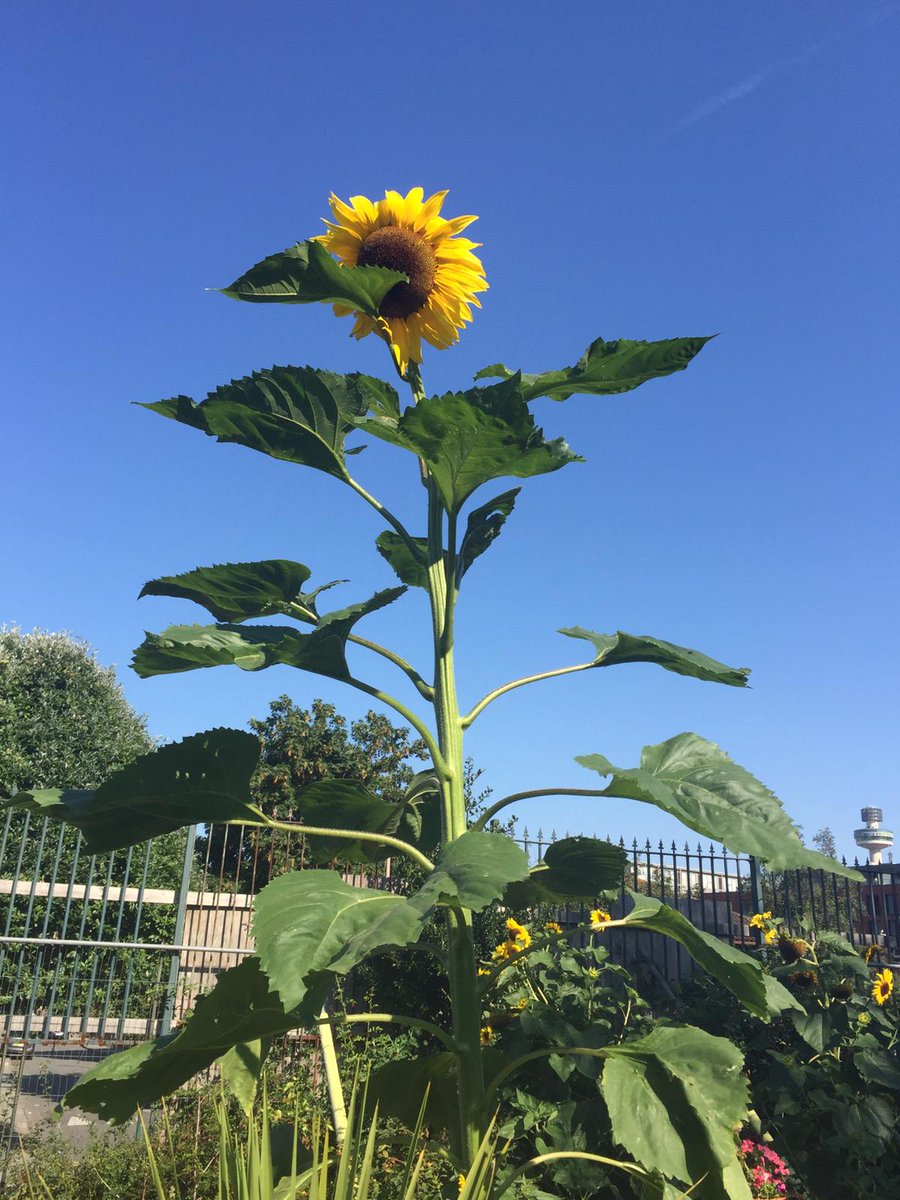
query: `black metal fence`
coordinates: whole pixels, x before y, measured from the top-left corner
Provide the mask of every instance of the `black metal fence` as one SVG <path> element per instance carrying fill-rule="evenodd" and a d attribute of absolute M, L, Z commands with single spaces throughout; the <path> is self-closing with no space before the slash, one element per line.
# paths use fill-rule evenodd
<path fill-rule="evenodd" d="M 191 829 L 125 851 L 96 856 L 87 854 L 78 832 L 24 813 L 8 812 L 0 825 L 0 1124 L 11 1138 L 15 1122 L 3 1116 L 15 1103 L 32 1069 L 22 1066 L 25 1054 L 64 1060 L 68 1085 L 84 1061 L 119 1045 L 164 1033 L 190 1009 L 197 994 L 209 989 L 217 973 L 252 950 L 250 927 L 253 897 L 273 875 L 304 864 L 304 846 L 296 836 L 234 826 Z M 865 877 L 862 884 L 811 869 L 770 874 L 750 858 L 714 846 L 638 843 L 624 844 L 628 863 L 619 898 L 603 905 L 627 911 L 627 888 L 660 898 L 708 932 L 740 947 L 751 948 L 759 935 L 749 924 L 752 913 L 768 909 L 794 926 L 801 916 L 814 928 L 837 931 L 860 948 L 876 943 L 886 946 L 889 959 L 900 956 L 897 907 L 900 902 L 900 865 L 856 865 Z M 627 965 L 640 964 L 666 986 L 693 970 L 683 948 L 663 937 L 620 930 L 608 939 L 612 954 Z M 403 888 L 396 862 L 377 877 L 347 868 L 345 878 L 361 885 Z M 530 835 L 526 828 L 518 840 L 534 863 L 541 860 L 556 833 Z M 571 925 L 586 921 L 591 905 L 558 914 Z"/>

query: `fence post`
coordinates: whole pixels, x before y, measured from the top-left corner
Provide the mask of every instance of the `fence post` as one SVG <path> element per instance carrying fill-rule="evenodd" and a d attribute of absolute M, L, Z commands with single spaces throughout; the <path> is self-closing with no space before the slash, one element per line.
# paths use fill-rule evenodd
<path fill-rule="evenodd" d="M 180 886 L 176 898 L 176 920 L 172 943 L 179 946 L 183 944 L 188 893 L 190 886 L 197 829 L 196 824 L 188 827 Z M 174 1018 L 177 988 L 182 962 L 182 951 L 173 951 L 171 960 L 164 1007 L 160 1021 L 160 1034 L 164 1035 L 170 1032 Z"/>
<path fill-rule="evenodd" d="M 765 904 L 759 860 L 754 855 L 750 855 L 749 860 L 751 895 L 752 908 L 754 913 L 762 913 L 765 909 Z M 757 943 L 761 942 L 762 930 L 756 929 Z"/>

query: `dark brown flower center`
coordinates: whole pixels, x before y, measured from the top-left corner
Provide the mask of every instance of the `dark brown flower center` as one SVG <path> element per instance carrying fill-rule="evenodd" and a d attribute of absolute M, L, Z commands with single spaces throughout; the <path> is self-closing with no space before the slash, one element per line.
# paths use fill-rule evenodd
<path fill-rule="evenodd" d="M 388 226 L 374 231 L 364 240 L 357 259 L 357 266 L 379 266 L 401 272 L 409 276 L 409 282 L 397 283 L 387 294 L 380 305 L 379 314 L 384 317 L 405 318 L 421 308 L 428 299 L 434 284 L 436 265 L 434 254 L 428 242 L 414 231 L 393 226 Z"/>

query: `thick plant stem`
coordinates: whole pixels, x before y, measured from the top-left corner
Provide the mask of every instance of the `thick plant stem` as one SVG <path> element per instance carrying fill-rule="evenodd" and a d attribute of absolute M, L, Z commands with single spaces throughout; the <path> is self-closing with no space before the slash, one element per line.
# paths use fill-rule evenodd
<path fill-rule="evenodd" d="M 328 1011 L 323 1008 L 319 1016 L 319 1037 L 327 1089 L 335 1134 L 335 1142 L 338 1147 L 342 1146 L 345 1138 L 347 1125 L 347 1116 L 332 1028 Z"/>
<path fill-rule="evenodd" d="M 463 782 L 463 734 L 457 697 L 453 653 L 453 620 L 455 600 L 456 541 L 455 520 L 450 518 L 446 548 L 444 544 L 443 511 L 434 481 L 428 478 L 428 574 L 432 613 L 435 657 L 434 702 L 439 748 L 447 771 L 442 783 L 442 830 L 445 844 L 461 837 L 467 828 Z M 480 1000 L 477 990 L 476 964 L 471 911 L 460 907 L 448 913 L 449 971 L 454 1041 L 457 1049 L 460 1126 L 456 1149 L 465 1168 L 475 1159 L 482 1136 L 484 1082 L 480 1041 Z"/>

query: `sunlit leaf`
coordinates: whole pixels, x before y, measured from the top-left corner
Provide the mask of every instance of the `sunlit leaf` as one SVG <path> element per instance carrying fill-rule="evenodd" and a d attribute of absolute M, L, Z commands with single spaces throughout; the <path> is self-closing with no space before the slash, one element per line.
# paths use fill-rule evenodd
<path fill-rule="evenodd" d="M 538 374 L 522 374 L 523 395 L 528 401 L 544 396 L 557 400 L 564 400 L 575 394 L 594 394 L 611 395 L 629 391 L 648 381 L 684 369 L 710 339 L 706 337 L 683 337 L 652 342 L 623 339 L 607 342 L 600 337 L 592 343 L 575 366 Z M 495 364 L 478 372 L 476 379 L 494 377 L 511 378 L 517 373 L 502 364 Z"/>
<path fill-rule="evenodd" d="M 117 772 L 97 790 L 48 790 L 17 793 L 4 807 L 26 808 L 42 816 L 48 816 L 81 829 L 89 849 L 93 854 L 132 845 L 191 824 L 232 821 L 261 822 L 262 816 L 250 796 L 250 779 L 259 759 L 259 739 L 246 731 L 220 728 L 195 735 L 145 754 Z"/>
<path fill-rule="evenodd" d="M 219 1061 L 219 1068 L 223 1083 L 228 1091 L 237 1101 L 246 1115 L 251 1114 L 257 1093 L 263 1065 L 271 1043 L 271 1039 L 257 1038 L 249 1042 L 244 1042 L 232 1047 Z"/>
<path fill-rule="evenodd" d="M 734 686 L 745 686 L 750 672 L 748 668 L 732 668 L 699 652 L 648 636 L 636 636 L 620 631 L 613 635 L 599 634 L 581 627 L 561 628 L 558 632 L 573 638 L 589 641 L 596 650 L 595 665 L 599 667 L 625 663 L 654 663 L 672 672 L 706 681 L 717 682 Z"/>
<path fill-rule="evenodd" d="M 405 274 L 380 267 L 342 267 L 315 239 L 300 242 L 257 263 L 222 291 L 225 295 L 238 300 L 262 303 L 295 303 L 328 302 L 341 304 L 373 317 L 377 317 L 382 300 L 396 284 L 409 280 Z"/>
<path fill-rule="evenodd" d="M 655 805 L 676 817 L 691 829 L 722 844 L 732 851 L 753 854 L 777 871 L 808 866 L 862 881 L 860 873 L 804 846 L 797 830 L 775 795 L 716 745 L 692 733 L 683 733 L 669 740 L 643 749 L 639 768 L 620 769 L 598 754 L 577 757 L 576 762 L 612 779 L 603 791 L 605 795 L 628 798 Z"/>
<path fill-rule="evenodd" d="M 488 388 L 479 388 L 427 398 L 405 411 L 397 421 L 369 419 L 357 422 L 363 430 L 414 453 L 428 465 L 447 511 L 455 515 L 474 490 L 490 480 L 507 476 L 526 478 L 557 470 L 571 462 L 582 461 L 562 439 L 545 440 L 522 397 L 519 379 L 515 378 Z"/>
<path fill-rule="evenodd" d="M 689 1026 L 659 1025 L 642 1039 L 608 1046 L 601 1087 L 611 1120 L 613 1137 L 639 1164 L 686 1185 L 696 1184 L 691 1194 L 702 1200 L 751 1200 L 751 1193 L 736 1158 L 735 1130 L 746 1123 L 749 1091 L 742 1075 L 743 1054 L 732 1042 Z"/>
<path fill-rule="evenodd" d="M 289 560 L 277 559 L 254 562 L 226 564 L 203 567 L 174 576 L 164 576 L 146 583 L 139 595 L 169 596 L 189 599 L 203 606 L 219 621 L 240 622 L 248 619 L 287 613 L 301 595 L 300 589 L 312 572 L 303 564 Z"/>
<path fill-rule="evenodd" d="M 67 1107 L 79 1107 L 115 1124 L 127 1121 L 138 1107 L 148 1107 L 186 1082 L 236 1046 L 262 1038 L 270 1038 L 313 1022 L 332 980 L 323 976 L 305 994 L 306 1006 L 288 1013 L 260 968 L 258 959 L 252 957 L 219 975 L 213 991 L 199 998 L 189 1019 L 177 1031 L 106 1058 L 85 1074 L 67 1094 L 64 1102 Z"/>
<path fill-rule="evenodd" d="M 748 1011 L 765 1021 L 787 1009 L 802 1009 L 788 991 L 772 980 L 773 987 L 768 986 L 760 963 L 731 944 L 695 927 L 684 915 L 655 898 L 628 891 L 635 905 L 624 919 L 629 926 L 664 935 L 680 943 L 697 963 L 741 1002 Z"/>
<path fill-rule="evenodd" d="M 446 846 L 420 888 L 407 897 L 347 884 L 337 873 L 329 871 L 294 871 L 275 878 L 258 896 L 253 928 L 257 949 L 265 971 L 290 1009 L 301 1003 L 311 982 L 322 972 L 344 974 L 374 950 L 387 946 L 404 946 L 414 943 L 440 903 L 458 904 L 477 911 L 500 897 L 506 884 L 527 874 L 527 857 L 514 841 L 501 835 L 469 831 Z"/>
<path fill-rule="evenodd" d="M 346 642 L 356 622 L 366 615 L 393 601 L 406 590 L 402 587 L 383 590 L 367 601 L 324 615 L 311 633 L 304 633 L 287 626 L 247 626 L 230 624 L 173 626 L 159 634 L 148 634 L 135 652 L 132 664 L 136 672 L 143 677 L 180 672 L 219 665 L 235 665 L 254 672 L 280 663 L 344 681 L 351 677 L 345 654 Z"/>
<path fill-rule="evenodd" d="M 184 395 L 141 406 L 216 437 L 221 442 L 237 443 L 279 459 L 313 467 L 345 481 L 349 477 L 344 459 L 348 451 L 345 446 L 346 436 L 355 429 L 357 420 L 370 410 L 380 411 L 398 403 L 393 387 L 374 377 L 359 374 L 341 375 L 309 367 L 275 366 L 218 388 L 199 404 Z"/>

